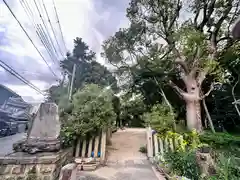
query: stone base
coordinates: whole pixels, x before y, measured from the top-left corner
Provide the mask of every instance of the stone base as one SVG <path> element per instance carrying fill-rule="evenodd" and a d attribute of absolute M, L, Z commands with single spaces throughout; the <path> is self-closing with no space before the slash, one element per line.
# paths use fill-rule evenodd
<path fill-rule="evenodd" d="M 0 157 L 0 180 L 57 180 L 60 173 L 62 167 L 66 164 L 72 161 L 72 156 L 73 152 L 72 149 L 66 149 L 56 153 L 39 153 L 34 155 L 30 155 L 26 153 L 18 152 L 4 157 Z"/>
<path fill-rule="evenodd" d="M 16 152 L 26 152 L 30 154 L 35 154 L 41 152 L 56 152 L 60 150 L 61 144 L 59 139 L 48 140 L 30 139 L 26 139 L 22 140 L 17 142 L 18 143 L 13 144 L 13 150 Z"/>

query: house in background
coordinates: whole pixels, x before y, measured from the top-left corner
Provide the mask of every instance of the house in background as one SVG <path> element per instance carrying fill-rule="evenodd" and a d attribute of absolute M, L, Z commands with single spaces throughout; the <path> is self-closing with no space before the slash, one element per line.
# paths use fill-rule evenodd
<path fill-rule="evenodd" d="M 7 100 L 11 97 L 16 98 L 21 98 L 21 96 L 20 96 L 16 93 L 5 86 L 1 84 L 0 85 L 0 106 L 4 104 L 6 100 Z"/>
<path fill-rule="evenodd" d="M 4 110 L 8 111 L 13 119 L 15 119 L 19 121 L 28 121 L 29 119 L 29 113 L 32 106 L 28 103 L 24 101 L 21 97 L 13 98 L 15 97 L 10 97 L 9 99 L 5 101 L 5 103 L 0 107 Z"/>
<path fill-rule="evenodd" d="M 30 110 L 32 106 L 28 103 L 23 100 L 22 97 L 13 91 L 2 85 L 0 85 L 0 121 L 4 121 L 10 124 L 16 124 L 17 128 L 16 132 L 24 132 L 28 123 L 31 118 L 31 117 L 29 114 Z"/>

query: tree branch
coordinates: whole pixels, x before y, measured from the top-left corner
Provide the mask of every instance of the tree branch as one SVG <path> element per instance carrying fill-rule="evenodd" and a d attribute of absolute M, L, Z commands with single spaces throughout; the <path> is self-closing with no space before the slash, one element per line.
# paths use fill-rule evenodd
<path fill-rule="evenodd" d="M 223 12 L 223 14 L 218 21 L 214 27 L 213 32 L 212 30 L 210 40 L 212 47 L 212 48 L 214 52 L 214 54 L 216 54 L 217 48 L 217 36 L 220 30 L 222 24 L 225 19 L 226 19 L 232 8 L 232 0 L 229 0 L 226 8 Z M 215 58 L 215 55 L 214 56 Z"/>
<path fill-rule="evenodd" d="M 187 92 L 184 91 L 180 88 L 174 83 L 170 80 L 169 83 L 170 86 L 177 91 L 178 94 L 182 97 L 183 97 L 183 94 Z"/>
<path fill-rule="evenodd" d="M 198 25 L 197 29 L 199 29 L 202 33 L 203 31 L 204 26 L 208 23 L 214 10 L 214 8 L 216 0 L 210 0 L 210 2 L 206 0 L 204 0 L 203 3 L 204 3 L 203 8 L 203 18 L 202 22 Z M 200 8 L 199 12 L 201 10 Z"/>
<path fill-rule="evenodd" d="M 173 14 L 175 14 L 171 21 L 170 22 L 169 26 L 168 27 L 168 31 L 171 31 L 173 25 L 177 18 L 178 16 L 179 18 L 179 13 L 182 7 L 181 1 L 179 0 L 178 0 L 177 4 L 177 8 L 175 9 L 175 13 Z"/>
<path fill-rule="evenodd" d="M 193 94 L 188 93 L 184 91 L 171 81 L 169 81 L 169 85 L 175 90 L 176 90 L 176 91 L 180 97 L 186 101 L 193 101 L 197 99 L 197 97 Z"/>
<path fill-rule="evenodd" d="M 178 65 L 180 65 L 183 70 L 185 74 L 188 74 L 189 72 L 186 62 L 182 60 L 178 59 L 174 62 Z"/>
<path fill-rule="evenodd" d="M 239 82 L 239 77 L 238 75 L 238 80 L 237 81 L 232 88 L 232 94 L 234 102 L 237 102 L 235 95 L 235 91 L 234 93 L 235 89 L 235 88 Z M 237 112 L 239 117 L 240 117 L 240 112 L 238 108 L 238 104 L 236 103 L 234 103 L 234 106 Z"/>
<path fill-rule="evenodd" d="M 209 97 L 209 95 L 212 91 L 213 89 L 214 91 L 214 87 L 212 83 L 211 86 L 208 92 L 201 96 L 200 99 L 201 100 L 205 99 L 208 95 Z"/>

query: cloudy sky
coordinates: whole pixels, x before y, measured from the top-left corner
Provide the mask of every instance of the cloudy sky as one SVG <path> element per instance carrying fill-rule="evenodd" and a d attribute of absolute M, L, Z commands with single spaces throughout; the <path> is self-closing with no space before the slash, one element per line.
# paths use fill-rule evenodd
<path fill-rule="evenodd" d="M 128 21 L 125 16 L 125 11 L 128 4 L 128 0 L 55 0 L 56 7 L 61 25 L 66 46 L 68 50 L 72 50 L 73 46 L 73 39 L 76 37 L 82 37 L 85 42 L 97 53 L 97 60 L 102 63 L 104 63 L 99 54 L 101 51 L 101 43 L 119 28 L 128 26 Z M 41 57 L 9 11 L 5 5 L 1 0 L 0 5 L 0 59 L 10 66 L 28 80 L 40 89 L 44 90 L 52 84 L 56 83 L 56 79 L 51 72 Z M 13 12 L 24 27 L 31 38 L 45 58 L 53 71 L 60 77 L 59 64 L 51 60 L 48 55 L 46 50 L 38 38 L 34 28 L 33 21 L 37 24 L 42 24 L 36 7 L 33 0 L 6 0 Z M 27 86 L 4 70 L 0 66 L 0 83 L 5 85 L 19 94 L 23 96 L 27 100 L 39 100 L 44 98 L 34 90 Z M 57 22 L 53 4 L 53 0 L 44 0 L 44 3 L 49 14 L 51 22 L 59 41 L 62 51 L 64 51 L 64 48 Z M 42 0 L 36 0 L 38 7 L 46 21 L 51 36 L 54 37 L 47 19 Z M 58 59 L 62 58 L 59 52 Z M 29 14 L 31 16 L 27 16 L 25 9 Z M 56 48 L 58 47 L 53 38 Z"/>

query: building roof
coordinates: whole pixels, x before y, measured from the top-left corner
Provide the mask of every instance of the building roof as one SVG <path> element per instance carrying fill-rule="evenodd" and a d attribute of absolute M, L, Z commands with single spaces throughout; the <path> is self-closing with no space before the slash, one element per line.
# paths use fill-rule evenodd
<path fill-rule="evenodd" d="M 0 89 L 1 87 L 7 90 L 13 94 L 18 97 L 22 97 L 15 92 L 2 84 L 0 84 Z"/>
<path fill-rule="evenodd" d="M 26 102 L 20 97 L 16 98 L 11 97 L 6 101 L 6 105 L 10 106 L 8 105 L 18 107 L 27 108 L 31 106 L 30 104 Z"/>

